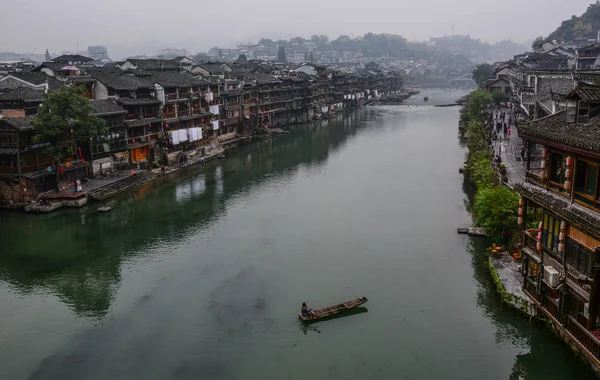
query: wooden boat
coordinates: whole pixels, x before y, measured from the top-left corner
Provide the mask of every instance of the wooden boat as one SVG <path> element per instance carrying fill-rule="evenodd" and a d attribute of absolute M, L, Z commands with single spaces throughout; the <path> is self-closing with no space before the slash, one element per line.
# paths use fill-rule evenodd
<path fill-rule="evenodd" d="M 329 318 L 335 315 L 343 313 L 355 308 L 367 302 L 369 300 L 365 297 L 360 297 L 349 301 L 339 304 L 320 309 L 315 309 L 314 312 L 315 315 L 309 315 L 308 317 L 304 317 L 300 312 L 298 315 L 299 319 L 303 322 L 312 322 Z"/>
<path fill-rule="evenodd" d="M 428 101 L 429 100 L 428 97 L 424 97 L 424 101 Z"/>

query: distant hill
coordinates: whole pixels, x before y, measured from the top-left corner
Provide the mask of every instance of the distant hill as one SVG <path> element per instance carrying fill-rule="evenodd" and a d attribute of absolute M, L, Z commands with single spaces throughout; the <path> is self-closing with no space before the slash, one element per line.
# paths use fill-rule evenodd
<path fill-rule="evenodd" d="M 462 55 L 477 63 L 488 61 L 491 62 L 507 60 L 515 55 L 520 54 L 526 51 L 528 47 L 509 40 L 505 40 L 492 44 L 471 38 L 469 35 L 455 35 L 451 36 L 445 36 L 438 38 L 431 38 L 430 42 L 440 49 L 447 51 L 451 51 Z"/>
<path fill-rule="evenodd" d="M 595 3 L 590 5 L 582 15 L 578 17 L 574 15 L 569 19 L 562 22 L 560 26 L 545 39 L 547 40 L 556 40 L 560 42 L 567 42 L 579 37 L 596 37 L 596 33 L 600 25 L 600 0 Z"/>

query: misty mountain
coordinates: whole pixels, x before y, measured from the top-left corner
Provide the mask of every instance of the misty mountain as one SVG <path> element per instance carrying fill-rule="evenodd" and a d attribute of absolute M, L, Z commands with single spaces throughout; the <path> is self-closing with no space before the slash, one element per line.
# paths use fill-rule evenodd
<path fill-rule="evenodd" d="M 579 17 L 574 15 L 569 19 L 562 22 L 560 26 L 547 37 L 546 40 L 553 40 L 555 39 L 560 42 L 567 42 L 579 37 L 596 37 L 597 30 L 600 28 L 600 1 L 595 2 L 597 3 L 590 4 L 585 12 Z"/>

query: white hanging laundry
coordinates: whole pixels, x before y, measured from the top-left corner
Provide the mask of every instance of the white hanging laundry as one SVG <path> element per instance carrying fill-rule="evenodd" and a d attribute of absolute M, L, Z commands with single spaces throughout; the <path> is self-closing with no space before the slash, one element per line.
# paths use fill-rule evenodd
<path fill-rule="evenodd" d="M 213 126 L 213 130 L 218 130 L 219 128 L 219 121 L 217 120 L 212 122 Z"/>
<path fill-rule="evenodd" d="M 180 142 L 184 142 L 188 140 L 187 131 L 184 129 L 180 129 L 179 131 L 178 129 L 179 137 Z"/>
<path fill-rule="evenodd" d="M 172 145 L 177 145 L 181 142 L 179 140 L 177 131 L 170 131 L 169 134 L 170 141 Z"/>
<path fill-rule="evenodd" d="M 209 106 L 209 111 L 214 115 L 219 115 L 219 105 L 212 105 L 214 106 Z"/>
<path fill-rule="evenodd" d="M 195 141 L 194 136 L 194 129 L 192 128 L 190 128 L 186 130 L 188 138 L 189 141 L 191 142 Z"/>
<path fill-rule="evenodd" d="M 194 128 L 197 130 L 197 136 L 198 140 L 201 140 L 202 138 L 202 128 L 196 127 L 198 128 Z"/>

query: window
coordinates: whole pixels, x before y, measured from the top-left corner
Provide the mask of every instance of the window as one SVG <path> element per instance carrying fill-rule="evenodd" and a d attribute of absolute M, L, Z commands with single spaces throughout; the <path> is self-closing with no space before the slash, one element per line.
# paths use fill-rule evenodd
<path fill-rule="evenodd" d="M 577 118 L 577 122 L 580 123 L 587 123 L 589 119 L 589 104 L 586 103 L 580 100 L 578 103 L 579 103 Z"/>
<path fill-rule="evenodd" d="M 561 188 L 565 180 L 565 175 L 566 160 L 563 154 L 557 153 L 552 153 L 550 159 L 550 167 L 549 178 L 551 181 L 561 185 Z"/>
<path fill-rule="evenodd" d="M 547 248 L 554 252 L 558 252 L 558 248 L 560 228 L 560 220 L 548 214 L 544 214 L 543 226 L 542 233 L 542 244 Z"/>
<path fill-rule="evenodd" d="M 568 123 L 572 123 L 576 122 L 577 110 L 577 103 L 575 100 L 567 99 L 566 104 L 566 122 Z"/>
<path fill-rule="evenodd" d="M 600 164 L 598 163 L 588 161 L 578 158 L 576 162 L 576 166 L 574 182 L 575 198 L 576 200 L 592 206 L 593 207 L 600 207 L 600 194 L 597 194 L 597 190 L 599 186 L 600 168 Z"/>
<path fill-rule="evenodd" d="M 12 134 L 0 134 L 0 143 L 7 144 L 11 144 L 16 143 L 16 139 L 14 135 Z"/>
<path fill-rule="evenodd" d="M 12 167 L 11 162 L 12 161 L 8 158 L 0 158 L 0 167 L 6 167 L 10 168 Z"/>

